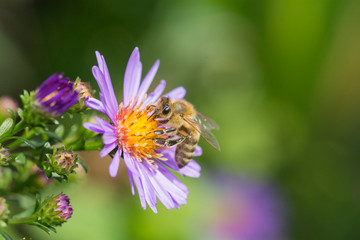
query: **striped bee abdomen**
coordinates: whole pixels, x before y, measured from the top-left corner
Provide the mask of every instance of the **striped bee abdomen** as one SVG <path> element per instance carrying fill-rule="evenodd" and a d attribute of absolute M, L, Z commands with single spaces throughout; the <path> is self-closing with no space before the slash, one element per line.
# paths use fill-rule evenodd
<path fill-rule="evenodd" d="M 177 145 L 177 146 L 175 154 L 175 160 L 179 168 L 181 168 L 185 166 L 189 163 L 193 156 L 200 137 L 200 134 L 196 132 L 195 131 L 192 135 L 188 135 L 185 139 L 184 141 Z"/>

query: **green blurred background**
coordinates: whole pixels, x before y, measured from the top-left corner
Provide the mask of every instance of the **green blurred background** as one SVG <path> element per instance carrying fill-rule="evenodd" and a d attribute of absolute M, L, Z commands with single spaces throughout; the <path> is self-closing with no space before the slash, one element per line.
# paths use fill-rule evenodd
<path fill-rule="evenodd" d="M 358 172 L 360 168 L 360 0 L 240 0 L 150 1 L 146 0 L 124 1 L 111 0 L 99 1 L 71 0 L 60 1 L 0 0 L 0 95 L 18 96 L 25 89 L 34 89 L 53 72 L 63 72 L 74 80 L 77 76 L 97 87 L 90 68 L 97 63 L 94 52 L 98 50 L 105 56 L 117 95 L 121 98 L 123 76 L 128 57 L 135 46 L 139 46 L 145 73 L 157 58 L 162 61 L 154 83 L 166 78 L 168 91 L 180 84 L 187 89 L 186 99 L 194 104 L 198 110 L 216 120 L 222 129 L 215 133 L 222 148 L 221 152 L 214 151 L 204 140 L 199 143 L 204 148 L 204 155 L 196 159 L 202 165 L 202 177 L 198 179 L 182 178 L 190 190 L 188 204 L 177 210 L 168 211 L 160 204 L 157 216 L 150 209 L 143 211 L 137 195 L 132 197 L 124 166 L 116 179 L 109 178 L 107 171 L 110 158 L 100 159 L 97 153 L 83 153 L 82 158 L 89 166 L 89 174 L 80 178 L 78 184 L 60 186 L 60 190 L 69 195 L 74 209 L 74 216 L 51 237 L 30 227 L 17 232 L 17 236 L 38 239 L 241 239 L 236 232 L 248 227 L 252 214 L 280 223 L 270 227 L 268 234 L 257 238 L 250 233 L 242 239 L 293 239 L 360 239 L 360 178 Z M 244 178 L 254 186 L 269 186 L 270 196 L 257 196 L 278 206 L 268 211 L 263 210 L 264 203 L 248 200 L 255 205 L 253 213 L 246 204 L 247 193 L 242 186 Z M 234 217 L 223 209 L 224 198 L 234 199 L 235 204 L 243 207 Z M 236 230 L 217 229 L 226 220 L 232 220 Z M 259 221 L 252 228 L 261 231 L 272 224 Z M 234 185 L 219 180 L 219 174 L 240 182 Z M 239 192 L 242 197 L 238 202 L 230 191 Z M 223 190 L 230 185 L 232 190 Z"/>

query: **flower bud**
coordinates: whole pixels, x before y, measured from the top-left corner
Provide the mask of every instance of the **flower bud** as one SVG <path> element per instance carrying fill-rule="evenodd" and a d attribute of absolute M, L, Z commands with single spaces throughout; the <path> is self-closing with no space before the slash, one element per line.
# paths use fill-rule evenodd
<path fill-rule="evenodd" d="M 0 148 L 0 166 L 5 166 L 9 165 L 9 163 L 11 159 L 11 155 L 7 148 L 1 147 Z"/>
<path fill-rule="evenodd" d="M 73 112 L 80 112 L 86 110 L 87 108 L 85 105 L 84 101 L 88 98 L 92 98 L 93 96 L 93 91 L 89 83 L 87 82 L 81 82 L 81 79 L 78 77 L 75 82 L 74 84 L 74 88 L 75 90 L 78 94 L 78 103 L 71 107 L 70 111 Z"/>
<path fill-rule="evenodd" d="M 38 222 L 47 226 L 59 226 L 63 223 L 67 221 L 72 215 L 73 211 L 72 207 L 70 205 L 70 201 L 69 197 L 68 197 L 62 193 L 58 194 L 60 195 L 55 196 L 51 196 L 44 200 L 39 208 L 39 210 L 36 214 L 37 220 Z"/>
<path fill-rule="evenodd" d="M 35 105 L 45 114 L 54 117 L 61 115 L 66 111 L 73 105 L 78 101 L 78 93 L 74 89 L 74 83 L 70 82 L 69 78 L 63 78 L 63 74 L 56 74 L 56 73 L 51 76 L 43 83 L 40 86 L 36 91 L 34 97 Z"/>
<path fill-rule="evenodd" d="M 68 175 L 74 171 L 74 170 L 77 166 L 77 155 L 71 151 L 65 150 L 57 150 L 50 160 L 51 165 L 53 169 L 57 174 L 62 175 Z"/>
<path fill-rule="evenodd" d="M 8 218 L 9 210 L 8 211 L 8 206 L 5 199 L 6 198 L 0 197 L 0 226 L 4 226 L 6 225 L 5 222 Z"/>

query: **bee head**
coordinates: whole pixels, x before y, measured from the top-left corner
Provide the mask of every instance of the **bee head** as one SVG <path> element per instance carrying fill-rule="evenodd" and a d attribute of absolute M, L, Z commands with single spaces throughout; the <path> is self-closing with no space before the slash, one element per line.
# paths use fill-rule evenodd
<path fill-rule="evenodd" d="M 172 105 L 168 97 L 161 97 L 153 107 L 154 107 L 154 111 L 152 115 L 156 120 L 166 120 L 170 118 L 172 114 Z"/>

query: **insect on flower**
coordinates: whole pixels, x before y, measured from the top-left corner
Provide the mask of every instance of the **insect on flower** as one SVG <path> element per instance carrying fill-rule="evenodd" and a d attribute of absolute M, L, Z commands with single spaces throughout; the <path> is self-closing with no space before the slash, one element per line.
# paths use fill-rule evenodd
<path fill-rule="evenodd" d="M 85 122 L 84 127 L 92 131 L 103 134 L 104 147 L 99 156 L 104 157 L 114 151 L 113 158 L 109 166 L 110 175 L 114 178 L 117 174 L 121 157 L 124 160 L 128 173 L 133 196 L 135 193 L 134 184 L 137 189 L 142 207 L 146 210 L 146 202 L 156 214 L 157 212 L 156 205 L 158 198 L 167 209 L 179 208 L 179 204 L 184 206 L 189 192 L 186 186 L 171 173 L 167 167 L 187 176 L 196 177 L 200 176 L 200 166 L 193 160 L 180 171 L 174 161 L 175 155 L 174 149 L 168 149 L 155 143 L 154 139 L 166 139 L 166 134 L 155 134 L 159 131 L 165 131 L 164 125 L 150 117 L 152 110 L 149 106 L 156 103 L 164 91 L 166 84 L 165 80 L 161 80 L 159 85 L 148 95 L 146 94 L 157 72 L 160 63 L 158 59 L 141 82 L 142 65 L 138 48 L 136 47 L 131 55 L 125 71 L 123 95 L 123 101 L 119 105 L 115 96 L 108 69 L 104 57 L 96 52 L 98 66 L 93 66 L 92 71 L 100 89 L 100 100 L 91 97 L 84 103 L 90 108 L 106 114 L 111 121 L 111 124 L 100 118 L 96 118 L 97 124 Z M 163 96 L 173 99 L 182 99 L 187 91 L 182 87 L 177 87 Z M 194 156 L 201 156 L 201 148 L 197 147 Z"/>
<path fill-rule="evenodd" d="M 213 120 L 198 112 L 194 108 L 192 104 L 184 100 L 171 100 L 167 97 L 161 97 L 155 105 L 151 105 L 154 109 L 151 117 L 163 124 L 170 126 L 164 130 L 156 132 L 158 134 L 169 133 L 173 135 L 167 139 L 161 138 L 155 139 L 155 142 L 161 146 L 172 147 L 177 145 L 175 156 L 175 160 L 179 168 L 182 168 L 190 162 L 194 154 L 195 150 L 200 138 L 200 135 L 204 137 L 206 141 L 216 149 L 220 151 L 220 147 L 218 142 L 210 130 L 213 129 L 219 129 L 218 125 Z"/>

